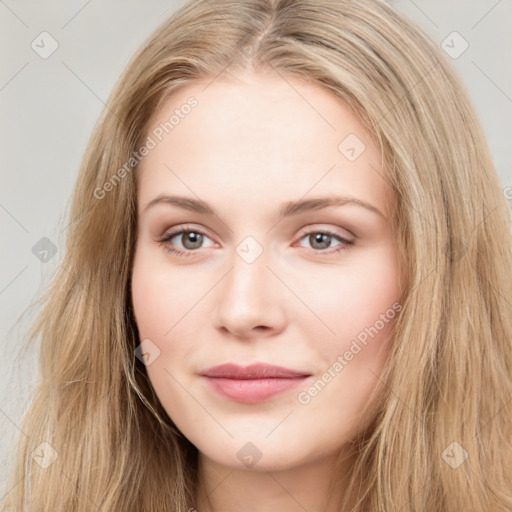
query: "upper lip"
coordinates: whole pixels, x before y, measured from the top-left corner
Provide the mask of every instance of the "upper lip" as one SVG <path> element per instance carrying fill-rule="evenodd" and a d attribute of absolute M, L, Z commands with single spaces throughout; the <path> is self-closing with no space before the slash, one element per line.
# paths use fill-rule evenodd
<path fill-rule="evenodd" d="M 251 379 L 274 378 L 293 378 L 310 376 L 310 373 L 295 370 L 278 366 L 261 363 L 255 363 L 245 367 L 230 363 L 226 363 L 206 369 L 200 373 L 200 375 L 210 377 L 218 377 L 236 379 Z"/>

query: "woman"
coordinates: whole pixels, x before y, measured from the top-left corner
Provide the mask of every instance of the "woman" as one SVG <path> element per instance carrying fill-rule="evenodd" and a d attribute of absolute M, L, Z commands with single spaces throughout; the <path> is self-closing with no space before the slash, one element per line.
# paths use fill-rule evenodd
<path fill-rule="evenodd" d="M 41 383 L 22 429 L 30 434 L 21 446 L 7 510 L 196 510 L 200 512 L 241 510 L 410 511 L 506 511 L 512 508 L 510 399 L 512 395 L 512 264 L 510 218 L 486 142 L 469 99 L 440 50 L 413 24 L 381 1 L 200 1 L 187 4 L 153 34 L 124 72 L 90 141 L 75 191 L 66 256 L 33 334 L 41 337 Z"/>

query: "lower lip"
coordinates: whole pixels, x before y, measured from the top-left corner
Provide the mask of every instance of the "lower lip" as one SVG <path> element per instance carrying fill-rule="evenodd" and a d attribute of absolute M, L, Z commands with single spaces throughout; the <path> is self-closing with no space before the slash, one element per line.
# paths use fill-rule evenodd
<path fill-rule="evenodd" d="M 285 378 L 244 379 L 237 379 L 214 377 L 204 377 L 211 388 L 218 393 L 232 400 L 245 403 L 257 403 L 294 388 L 298 386 L 309 377 Z"/>

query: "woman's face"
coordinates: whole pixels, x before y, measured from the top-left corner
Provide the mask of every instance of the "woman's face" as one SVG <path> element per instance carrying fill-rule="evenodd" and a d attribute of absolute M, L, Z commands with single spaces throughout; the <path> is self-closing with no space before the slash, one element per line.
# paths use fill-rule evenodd
<path fill-rule="evenodd" d="M 385 179 L 379 150 L 358 120 L 340 101 L 320 87 L 277 75 L 249 74 L 240 82 L 217 80 L 192 84 L 174 94 L 152 120 L 140 169 L 138 199 L 138 235 L 132 277 L 133 306 L 149 379 L 169 416 L 188 439 L 210 460 L 230 468 L 283 469 L 332 457 L 365 426 L 362 415 L 390 349 L 393 324 L 399 310 L 398 254 L 388 214 L 394 197 Z M 245 367 L 256 364 L 282 367 L 250 371 Z M 238 368 L 210 369 L 227 364 Z"/>

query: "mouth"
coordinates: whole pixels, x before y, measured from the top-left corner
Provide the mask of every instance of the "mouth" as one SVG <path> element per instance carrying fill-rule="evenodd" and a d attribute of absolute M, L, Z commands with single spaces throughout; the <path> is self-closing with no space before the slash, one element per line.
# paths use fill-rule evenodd
<path fill-rule="evenodd" d="M 311 376 L 311 373 L 291 369 L 278 366 L 263 364 L 255 364 L 245 367 L 229 363 L 210 368 L 200 373 L 212 390 L 224 397 L 234 401 L 245 403 L 256 403 L 261 402 L 298 386 Z"/>

